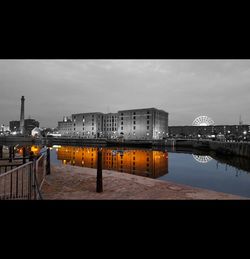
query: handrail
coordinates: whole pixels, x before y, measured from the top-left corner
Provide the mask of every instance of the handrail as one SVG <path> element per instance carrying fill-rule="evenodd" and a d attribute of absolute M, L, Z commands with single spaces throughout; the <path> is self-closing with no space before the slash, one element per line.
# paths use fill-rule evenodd
<path fill-rule="evenodd" d="M 0 199 L 42 199 L 41 189 L 45 179 L 46 174 L 48 174 L 48 165 L 50 168 L 49 157 L 49 152 L 47 149 L 48 153 L 46 154 L 43 152 L 38 158 L 34 157 L 33 161 L 29 161 L 26 163 L 21 165 L 19 164 L 13 165 L 15 168 L 1 174 L 0 175 Z"/>
<path fill-rule="evenodd" d="M 12 173 L 16 171 L 17 170 L 22 169 L 24 167 L 28 166 L 29 164 L 33 164 L 33 162 L 29 162 L 27 163 L 26 163 L 20 166 L 10 170 L 10 171 L 4 173 L 0 175 L 0 178 Z"/>

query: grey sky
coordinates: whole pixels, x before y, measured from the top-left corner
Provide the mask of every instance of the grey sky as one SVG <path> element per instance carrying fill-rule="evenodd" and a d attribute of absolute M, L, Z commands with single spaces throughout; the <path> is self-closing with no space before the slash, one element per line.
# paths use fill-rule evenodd
<path fill-rule="evenodd" d="M 40 127 L 57 127 L 57 121 L 62 120 L 63 116 L 75 113 L 100 111 L 101 112 L 114 112 L 124 109 L 155 107 L 169 112 L 169 125 L 191 125 L 193 120 L 200 115 L 206 115 L 212 118 L 216 124 L 238 124 L 240 114 L 244 123 L 250 124 L 249 108 L 250 94 L 250 60 L 0 60 L 0 123 L 8 124 L 10 120 L 19 120 L 20 114 L 20 96 L 25 95 L 25 118 L 31 117 L 40 121 Z"/>

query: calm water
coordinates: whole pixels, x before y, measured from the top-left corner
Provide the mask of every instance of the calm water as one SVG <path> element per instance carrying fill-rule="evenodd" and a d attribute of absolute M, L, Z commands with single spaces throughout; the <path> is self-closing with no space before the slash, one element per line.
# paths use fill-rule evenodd
<path fill-rule="evenodd" d="M 102 148 L 103 169 L 118 171 L 116 173 L 128 173 L 157 179 L 164 180 L 217 191 L 244 196 L 250 198 L 250 159 L 235 157 L 218 157 L 211 153 L 208 154 L 190 150 L 177 151 L 169 150 L 162 150 L 123 148 Z M 93 147 L 54 146 L 51 150 L 51 159 L 52 163 L 57 165 L 64 164 L 92 168 L 96 168 L 97 158 L 97 148 Z M 35 151 L 40 152 L 42 148 L 35 147 Z"/>

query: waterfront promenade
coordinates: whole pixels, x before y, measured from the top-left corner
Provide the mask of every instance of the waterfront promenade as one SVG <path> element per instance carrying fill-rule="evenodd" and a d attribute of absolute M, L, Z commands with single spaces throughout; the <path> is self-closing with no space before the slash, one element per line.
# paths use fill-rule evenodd
<path fill-rule="evenodd" d="M 42 190 L 43 199 L 48 200 L 131 200 L 229 200 L 248 199 L 239 196 L 217 192 L 169 182 L 158 180 L 148 178 L 125 173 L 103 170 L 103 193 L 96 193 L 96 169 L 78 167 L 74 167 L 69 165 L 62 165 L 60 166 L 52 166 L 51 175 L 47 175 Z"/>

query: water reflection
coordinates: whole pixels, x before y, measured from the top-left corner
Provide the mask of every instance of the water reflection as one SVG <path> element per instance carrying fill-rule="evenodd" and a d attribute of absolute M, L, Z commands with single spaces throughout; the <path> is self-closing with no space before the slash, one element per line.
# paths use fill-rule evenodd
<path fill-rule="evenodd" d="M 197 162 L 202 163 L 207 163 L 212 160 L 214 159 L 210 156 L 208 156 L 196 155 L 192 154 L 193 157 Z"/>
<path fill-rule="evenodd" d="M 103 169 L 112 170 L 154 178 L 157 178 L 168 173 L 168 151 L 161 151 L 141 149 L 109 148 L 102 148 L 102 159 L 103 157 L 102 165 Z M 57 149 L 57 159 L 62 161 L 63 164 L 68 164 L 76 166 L 86 167 L 91 168 L 96 168 L 97 164 L 97 147 L 80 147 L 64 146 Z"/>

